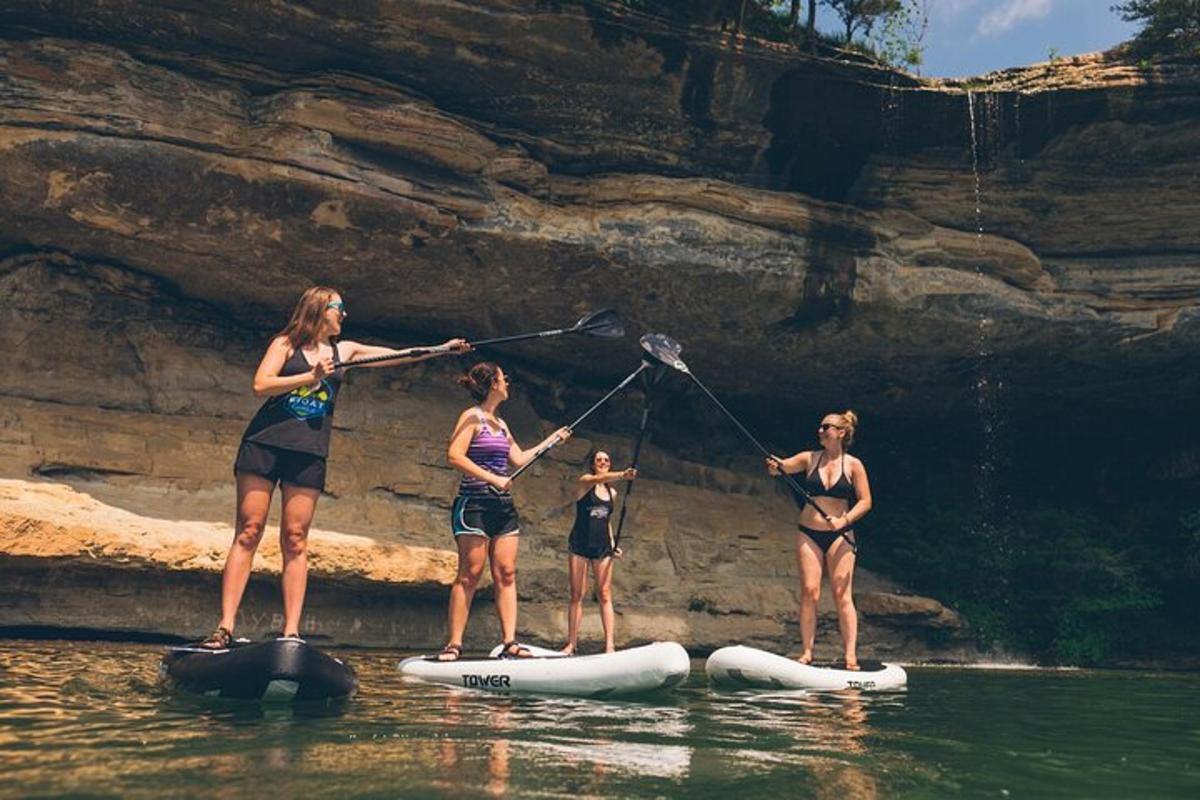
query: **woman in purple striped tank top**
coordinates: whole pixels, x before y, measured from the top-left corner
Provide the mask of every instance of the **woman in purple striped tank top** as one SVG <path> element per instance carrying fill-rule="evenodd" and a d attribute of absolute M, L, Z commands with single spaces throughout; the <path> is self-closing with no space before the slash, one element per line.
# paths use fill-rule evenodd
<path fill-rule="evenodd" d="M 452 507 L 452 528 L 458 552 L 458 572 L 451 589 L 448 618 L 449 640 L 437 659 L 450 662 L 459 659 L 471 602 L 486 561 L 490 563 L 497 612 L 502 632 L 502 658 L 528 657 L 531 653 L 516 642 L 517 594 L 515 582 L 519 523 L 510 492 L 509 469 L 522 466 L 543 446 L 556 437 L 563 442 L 571 436 L 570 428 L 561 428 L 530 450 L 522 449 L 512 437 L 505 422 L 496 414 L 499 405 L 508 398 L 508 380 L 503 370 L 491 361 L 476 364 L 459 382 L 466 387 L 477 404 L 460 414 L 448 447 L 448 463 L 463 474 L 458 495 Z"/>

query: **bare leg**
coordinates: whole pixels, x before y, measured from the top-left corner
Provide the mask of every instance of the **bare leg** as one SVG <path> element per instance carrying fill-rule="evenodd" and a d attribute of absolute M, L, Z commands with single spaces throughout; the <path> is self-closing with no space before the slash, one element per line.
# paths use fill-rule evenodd
<path fill-rule="evenodd" d="M 612 597 L 613 558 L 607 557 L 602 559 L 592 561 L 597 587 L 597 599 L 600 607 L 601 617 L 605 638 L 605 653 L 615 652 L 615 616 Z"/>
<path fill-rule="evenodd" d="M 233 632 L 238 609 L 251 572 L 254 555 L 264 532 L 274 486 L 272 481 L 257 475 L 243 474 L 237 476 L 237 511 L 235 537 L 227 556 L 222 579 L 221 618 L 220 627 Z"/>
<path fill-rule="evenodd" d="M 568 565 L 570 589 L 568 612 L 568 627 L 567 643 L 563 650 L 566 654 L 574 654 L 578 647 L 578 638 L 582 617 L 582 605 L 587 586 L 587 560 L 574 554 L 568 554 Z"/>
<path fill-rule="evenodd" d="M 307 538 L 321 490 L 291 485 L 281 485 L 283 507 L 280 531 L 280 544 L 282 555 L 282 587 L 284 610 L 283 636 L 298 636 L 307 583 Z"/>
<path fill-rule="evenodd" d="M 519 535 L 507 535 L 491 540 L 489 550 L 490 564 L 496 608 L 504 642 L 514 641 L 516 637 L 517 615 L 516 562 L 519 544 Z"/>
<path fill-rule="evenodd" d="M 451 588 L 448 614 L 449 644 L 461 647 L 469 614 L 470 606 L 487 558 L 488 540 L 486 536 L 463 534 L 455 537 L 458 554 L 458 569 L 455 581 Z"/>
<path fill-rule="evenodd" d="M 826 560 L 830 573 L 830 580 L 836 603 L 840 630 L 844 646 L 844 655 L 847 669 L 858 670 L 858 665 L 856 654 L 857 630 L 857 617 L 856 610 L 852 597 L 852 581 L 856 558 L 854 551 L 844 539 L 837 539 L 826 555 Z"/>
<path fill-rule="evenodd" d="M 802 651 L 799 661 L 806 664 L 812 662 L 817 618 L 817 608 L 820 595 L 822 572 L 822 554 L 819 548 L 807 535 L 800 532 L 797 536 L 797 558 L 799 566 L 801 587 L 800 604 L 800 627 Z"/>

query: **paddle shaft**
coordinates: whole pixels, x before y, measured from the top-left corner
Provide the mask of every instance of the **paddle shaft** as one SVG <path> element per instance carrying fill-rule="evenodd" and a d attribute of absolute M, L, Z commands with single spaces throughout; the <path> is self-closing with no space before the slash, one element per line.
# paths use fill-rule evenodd
<path fill-rule="evenodd" d="M 598 323 L 509 336 L 481 340 L 469 343 L 474 348 L 489 345 L 513 342 L 539 338 L 545 338 L 570 333 L 583 333 L 601 328 L 607 327 L 608 323 L 599 321 Z M 424 348 L 413 348 L 395 353 L 369 357 L 343 362 L 340 367 L 345 368 L 361 366 L 402 358 L 419 357 L 430 355 L 441 355 L 453 352 L 450 347 L 441 345 Z"/>
<path fill-rule="evenodd" d="M 611 398 L 626 387 L 643 371 L 653 365 L 643 361 L 638 368 L 623 380 L 575 420 L 567 426 L 568 431 L 572 431 Z M 537 449 L 532 457 L 510 475 L 510 479 L 514 480 L 547 452 L 562 441 L 556 436 Z"/>
<path fill-rule="evenodd" d="M 646 398 L 640 423 L 638 437 L 635 442 L 630 467 L 636 469 L 639 461 L 640 451 L 644 440 L 651 408 L 651 399 L 648 391 Z M 621 537 L 626 516 L 628 499 L 634 488 L 634 480 L 627 480 L 625 487 L 625 493 L 623 498 L 616 531 L 613 541 L 614 550 L 618 547 Z"/>
<path fill-rule="evenodd" d="M 735 425 L 748 440 L 768 459 L 777 459 L 753 435 L 686 366 L 682 369 L 707 396 Z M 814 500 L 798 481 L 789 474 L 781 469 L 780 475 L 794 492 L 800 496 L 807 504 L 811 505 L 828 524 L 833 525 L 832 519 Z"/>

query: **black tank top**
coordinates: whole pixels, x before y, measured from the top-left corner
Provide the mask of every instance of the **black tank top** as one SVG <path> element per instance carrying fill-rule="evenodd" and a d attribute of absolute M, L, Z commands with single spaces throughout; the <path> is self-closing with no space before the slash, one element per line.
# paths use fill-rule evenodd
<path fill-rule="evenodd" d="M 602 536 L 607 537 L 609 522 L 614 505 L 611 492 L 607 500 L 597 497 L 595 485 L 581 498 L 576 503 L 576 516 L 571 535 L 575 537 L 593 537 Z"/>
<path fill-rule="evenodd" d="M 317 388 L 302 386 L 287 393 L 268 398 L 250 422 L 242 438 L 247 441 L 324 457 L 328 456 L 335 400 L 342 382 L 342 370 L 336 371 L 326 376 Z M 300 349 L 295 349 L 283 366 L 278 377 L 288 377 L 309 372 L 312 368 Z M 340 365 L 337 346 L 333 342 L 333 362 Z"/>

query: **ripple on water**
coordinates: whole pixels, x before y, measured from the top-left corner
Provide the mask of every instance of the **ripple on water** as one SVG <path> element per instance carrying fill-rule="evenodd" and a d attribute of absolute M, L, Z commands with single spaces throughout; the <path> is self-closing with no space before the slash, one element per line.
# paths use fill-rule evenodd
<path fill-rule="evenodd" d="M 795 795 L 798 788 L 817 796 L 1014 796 L 1065 797 L 1194 796 L 1199 789 L 1200 726 L 1181 710 L 1193 706 L 1200 677 L 1127 673 L 975 671 L 912 668 L 908 692 L 889 694 L 712 691 L 705 686 L 701 663 L 681 690 L 634 701 L 498 696 L 403 681 L 396 673 L 397 653 L 350 653 L 365 691 L 342 706 L 290 707 L 224 702 L 164 693 L 155 680 L 161 649 L 143 645 L 7 642 L 0 647 L 0 797 L 46 794 L 225 797 L 249 795 L 458 796 L 600 797 Z"/>

